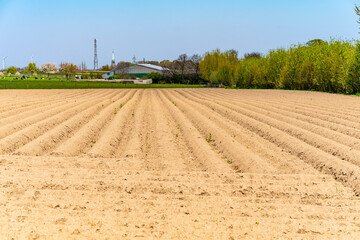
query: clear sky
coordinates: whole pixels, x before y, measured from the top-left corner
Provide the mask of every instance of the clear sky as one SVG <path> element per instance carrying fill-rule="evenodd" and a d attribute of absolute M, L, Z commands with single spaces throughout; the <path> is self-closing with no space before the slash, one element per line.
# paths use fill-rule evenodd
<path fill-rule="evenodd" d="M 140 60 L 144 58 L 151 60 L 176 59 L 182 52 L 191 55 L 195 53 L 201 54 L 217 48 L 222 50 L 235 49 L 241 54 L 254 51 L 265 53 L 270 49 L 281 47 L 288 47 L 292 44 L 303 43 L 314 38 L 328 39 L 333 38 L 349 40 L 359 38 L 359 25 L 353 9 L 356 1 L 352 0 L 190 0 L 136 0 L 104 0 L 100 1 L 86 0 L 0 0 L 0 58 L 8 56 L 7 65 L 25 66 L 29 63 L 32 55 L 37 65 L 48 62 L 58 63 L 67 62 L 79 64 L 84 60 L 89 68 L 93 68 L 93 39 L 97 37 L 99 66 L 110 64 L 112 51 L 115 51 L 116 61 L 131 61 L 134 55 Z"/>

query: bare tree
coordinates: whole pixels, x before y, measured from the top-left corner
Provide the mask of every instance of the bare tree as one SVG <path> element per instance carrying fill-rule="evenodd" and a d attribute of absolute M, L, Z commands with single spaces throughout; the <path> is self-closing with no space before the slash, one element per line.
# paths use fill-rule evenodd
<path fill-rule="evenodd" d="M 244 58 L 246 59 L 251 58 L 261 58 L 261 54 L 257 52 L 251 52 L 253 53 L 248 53 L 244 54 Z"/>
<path fill-rule="evenodd" d="M 188 66 L 188 62 L 189 58 L 188 58 L 187 54 L 183 54 L 179 56 L 176 62 L 178 68 L 180 73 L 181 79 L 182 77 L 182 82 L 184 82 L 184 79 L 186 71 Z"/>
<path fill-rule="evenodd" d="M 198 76 L 200 76 L 200 66 L 201 56 L 197 54 L 194 54 L 190 59 L 191 60 L 190 62 L 195 75 Z"/>
<path fill-rule="evenodd" d="M 164 80 L 167 82 L 171 82 L 172 84 L 175 76 L 176 76 L 177 72 L 176 68 L 175 63 L 169 60 L 164 60 L 160 62 L 160 66 L 164 69 L 162 71 L 164 78 Z"/>
<path fill-rule="evenodd" d="M 117 64 L 114 68 L 116 74 L 120 74 L 125 76 L 128 75 L 128 70 L 131 65 L 132 64 L 128 62 L 124 62 L 122 61 L 118 63 Z"/>

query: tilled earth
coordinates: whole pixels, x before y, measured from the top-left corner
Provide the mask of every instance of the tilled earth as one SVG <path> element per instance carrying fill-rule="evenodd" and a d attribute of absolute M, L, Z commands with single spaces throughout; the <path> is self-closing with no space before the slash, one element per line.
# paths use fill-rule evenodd
<path fill-rule="evenodd" d="M 360 97 L 297 91 L 201 89 L 110 89 L 92 90 L 5 90 L 0 92 L 0 207 L 0 239 L 360 239 Z"/>

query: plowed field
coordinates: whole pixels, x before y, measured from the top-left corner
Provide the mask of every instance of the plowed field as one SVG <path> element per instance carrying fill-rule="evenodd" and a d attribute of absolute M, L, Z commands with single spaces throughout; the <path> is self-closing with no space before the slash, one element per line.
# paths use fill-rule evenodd
<path fill-rule="evenodd" d="M 186 89 L 119 89 L 102 90 L 5 90 L 0 93 L 0 239 L 360 239 L 360 97 L 308 92 L 264 90 Z"/>

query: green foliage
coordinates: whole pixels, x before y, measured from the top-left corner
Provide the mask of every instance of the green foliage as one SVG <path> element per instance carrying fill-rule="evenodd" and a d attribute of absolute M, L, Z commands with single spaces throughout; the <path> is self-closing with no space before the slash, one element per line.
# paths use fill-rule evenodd
<path fill-rule="evenodd" d="M 355 46 L 354 42 L 333 40 L 326 42 L 319 39 L 315 39 L 310 41 L 304 45 L 301 44 L 292 46 L 288 49 L 278 49 L 270 51 L 267 55 L 261 56 L 257 54 L 248 54 L 244 59 L 232 59 L 226 52 L 222 53 L 219 49 L 206 54 L 200 65 L 204 78 L 212 82 L 221 82 L 227 86 L 231 86 L 235 85 L 240 88 L 277 88 L 307 90 L 313 90 L 342 93 L 352 93 L 360 91 L 360 49 L 359 45 Z"/>
<path fill-rule="evenodd" d="M 14 74 L 17 72 L 17 68 L 13 66 L 9 67 L 6 69 L 6 71 L 7 73 Z"/>
<path fill-rule="evenodd" d="M 83 73 L 81 75 L 83 80 L 84 79 L 89 79 L 90 78 L 90 74 L 88 73 Z"/>
<path fill-rule="evenodd" d="M 349 88 L 349 91 L 355 93 L 359 93 L 360 91 L 360 43 L 358 43 L 356 47 L 355 56 L 350 68 L 349 72 L 349 76 L 347 80 L 347 84 Z"/>
<path fill-rule="evenodd" d="M 115 76 L 114 74 L 114 79 L 125 79 L 126 75 L 125 77 L 125 74 L 116 74 Z"/>
<path fill-rule="evenodd" d="M 234 85 L 235 81 L 235 76 L 237 65 L 239 61 L 237 52 L 233 50 L 222 52 L 218 49 L 210 53 L 206 53 L 203 59 L 200 63 L 200 70 L 203 74 L 203 78 L 208 81 L 215 83 L 221 83 L 226 86 L 230 86 Z"/>
<path fill-rule="evenodd" d="M 163 80 L 163 76 L 160 73 L 156 72 L 152 72 L 150 73 L 145 77 L 148 79 L 152 79 L 153 81 L 153 83 L 158 83 Z"/>
<path fill-rule="evenodd" d="M 102 74 L 97 72 L 90 72 L 89 76 L 90 76 L 91 79 L 101 79 L 102 78 Z"/>
<path fill-rule="evenodd" d="M 37 70 L 36 65 L 35 63 L 29 63 L 27 67 L 26 66 L 26 71 L 29 73 L 36 73 Z"/>
<path fill-rule="evenodd" d="M 207 138 L 205 138 L 208 143 L 212 143 L 216 141 L 212 138 L 212 134 L 210 133 L 205 137 Z"/>

